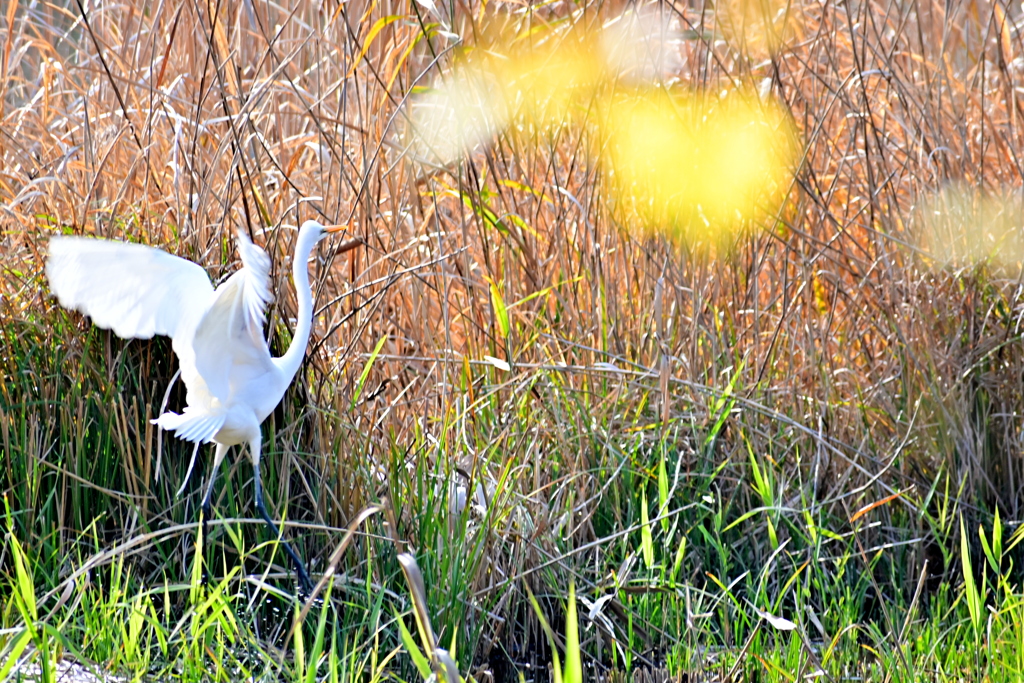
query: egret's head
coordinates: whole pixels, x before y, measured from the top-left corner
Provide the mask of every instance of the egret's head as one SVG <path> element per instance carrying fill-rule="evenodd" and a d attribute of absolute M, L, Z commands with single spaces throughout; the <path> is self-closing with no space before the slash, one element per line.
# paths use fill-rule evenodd
<path fill-rule="evenodd" d="M 314 220 L 308 220 L 302 224 L 299 230 L 300 239 L 304 241 L 305 235 L 315 243 L 329 234 L 342 232 L 348 229 L 351 224 L 326 225 Z"/>
<path fill-rule="evenodd" d="M 334 225 L 325 225 L 313 220 L 308 220 L 302 224 L 298 231 L 298 235 L 295 247 L 296 253 L 304 259 L 309 255 L 316 246 L 318 242 L 329 234 L 341 232 L 348 228 L 350 224 Z"/>

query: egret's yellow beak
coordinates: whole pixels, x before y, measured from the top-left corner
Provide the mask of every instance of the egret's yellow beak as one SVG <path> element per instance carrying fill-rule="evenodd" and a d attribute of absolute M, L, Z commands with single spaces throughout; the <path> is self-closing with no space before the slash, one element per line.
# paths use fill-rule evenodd
<path fill-rule="evenodd" d="M 355 226 L 355 218 L 351 218 L 347 223 L 340 223 L 336 225 L 328 225 L 323 229 L 327 232 L 340 232 L 344 230 L 351 231 L 354 224 Z"/>
<path fill-rule="evenodd" d="M 364 243 L 361 237 L 356 237 L 344 241 L 333 247 L 336 254 L 344 253 L 352 250 L 360 246 Z M 348 230 L 351 232 L 355 224 L 355 219 L 351 219 L 348 223 L 328 226 L 323 229 L 328 233 L 336 233 Z"/>

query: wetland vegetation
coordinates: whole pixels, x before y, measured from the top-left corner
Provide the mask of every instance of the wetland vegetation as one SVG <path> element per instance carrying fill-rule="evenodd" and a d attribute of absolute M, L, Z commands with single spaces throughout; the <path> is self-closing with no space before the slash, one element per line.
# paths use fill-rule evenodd
<path fill-rule="evenodd" d="M 997 2 L 876 0 L 653 3 L 387 0 L 285 4 L 170 0 L 125 3 L 5 1 L 0 18 L 0 680 L 32 667 L 52 681 L 58 659 L 129 680 L 371 681 L 461 677 L 478 681 L 548 681 L 554 667 L 569 680 L 799 681 L 1017 681 L 1024 675 L 1024 590 L 1021 585 L 1024 387 L 1021 164 L 1024 63 L 1020 9 Z M 308 605 L 298 600 L 287 558 L 267 537 L 251 502 L 252 466 L 235 448 L 223 466 L 204 556 L 197 553 L 198 509 L 213 450 L 207 446 L 180 497 L 192 448 L 151 425 L 165 399 L 176 410 L 185 400 L 168 339 L 124 341 L 56 305 L 43 275 L 49 235 L 67 232 L 151 244 L 202 264 L 216 282 L 238 266 L 231 235 L 241 228 L 272 256 L 274 292 L 266 332 L 275 352 L 288 347 L 296 302 L 289 276 L 294 227 L 307 218 L 352 223 L 365 247 L 337 255 L 327 244 L 314 253 L 315 328 L 306 361 L 281 405 L 263 425 L 263 475 L 268 506 L 323 587 Z M 664 203 L 660 167 L 696 140 L 735 140 L 701 117 L 737 100 L 760 112 L 785 154 L 710 147 L 687 160 L 708 195 Z M 630 135 L 608 133 L 616 96 L 644 89 L 691 102 L 677 111 L 704 133 L 659 145 L 657 107 L 625 119 Z M 739 207 L 700 199 L 728 187 L 770 189 Z M 492 77 L 521 83 L 489 107 Z M 748 173 L 754 160 L 787 166 L 785 175 Z"/>

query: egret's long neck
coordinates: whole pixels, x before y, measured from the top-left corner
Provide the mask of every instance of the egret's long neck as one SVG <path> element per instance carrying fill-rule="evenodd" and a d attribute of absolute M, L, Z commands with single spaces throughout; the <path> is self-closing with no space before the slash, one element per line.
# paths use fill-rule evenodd
<path fill-rule="evenodd" d="M 311 331 L 313 308 L 313 304 L 308 271 L 308 258 L 316 243 L 316 239 L 308 240 L 303 239 L 304 235 L 300 231 L 293 262 L 293 278 L 298 304 L 296 325 L 290 345 L 285 354 L 276 361 L 289 383 L 298 370 L 304 357 Z"/>

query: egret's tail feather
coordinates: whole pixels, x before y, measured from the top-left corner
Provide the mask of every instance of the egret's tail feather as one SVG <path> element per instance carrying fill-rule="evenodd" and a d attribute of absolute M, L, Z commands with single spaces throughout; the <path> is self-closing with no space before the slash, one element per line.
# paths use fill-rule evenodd
<path fill-rule="evenodd" d="M 165 430 L 173 431 L 178 438 L 195 442 L 207 443 L 211 441 L 223 426 L 225 419 L 224 415 L 211 414 L 194 410 L 187 407 L 183 413 L 165 412 L 152 422 Z"/>

